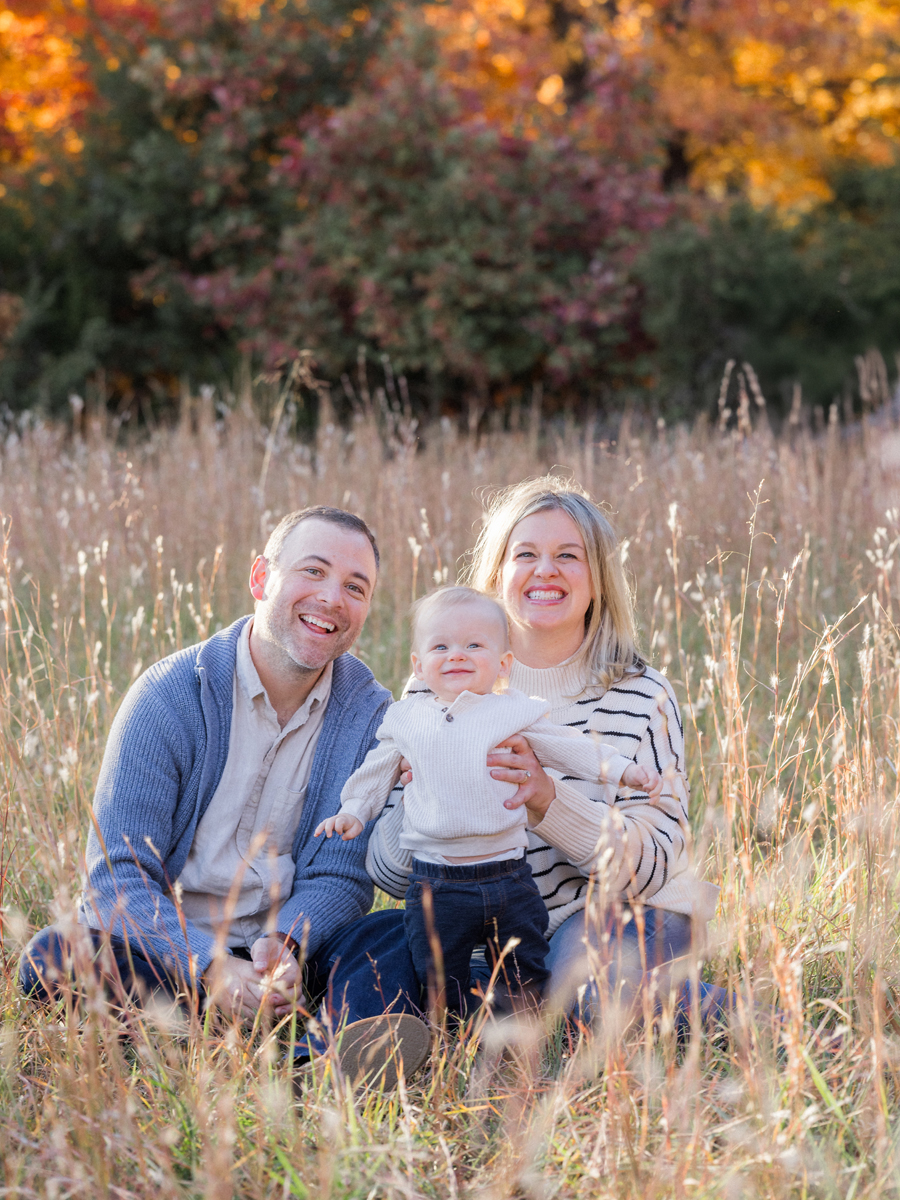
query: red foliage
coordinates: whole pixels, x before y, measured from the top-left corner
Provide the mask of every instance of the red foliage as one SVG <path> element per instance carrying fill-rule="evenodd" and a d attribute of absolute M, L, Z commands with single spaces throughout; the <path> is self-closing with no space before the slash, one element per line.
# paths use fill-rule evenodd
<path fill-rule="evenodd" d="M 495 383 L 545 375 L 562 384 L 589 370 L 613 370 L 624 352 L 622 329 L 636 298 L 627 268 L 642 236 L 662 222 L 669 207 L 658 189 L 659 163 L 645 124 L 634 118 L 640 103 L 632 76 L 609 65 L 595 86 L 591 103 L 566 122 L 527 95 L 527 104 L 536 110 L 530 123 L 493 122 L 478 108 L 473 87 L 441 70 L 432 35 L 410 21 L 394 35 L 350 103 L 282 138 L 275 176 L 299 198 L 297 219 L 284 228 L 278 258 L 250 274 L 227 268 L 191 281 L 192 293 L 247 332 L 246 344 L 275 358 L 301 344 L 316 349 L 328 370 L 347 369 L 360 341 L 391 355 L 398 369 L 430 376 L 448 375 L 483 391 Z"/>

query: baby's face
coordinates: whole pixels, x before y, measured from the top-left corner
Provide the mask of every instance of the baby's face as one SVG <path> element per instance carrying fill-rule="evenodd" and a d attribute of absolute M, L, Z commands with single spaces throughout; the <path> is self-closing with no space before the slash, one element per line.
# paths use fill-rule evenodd
<path fill-rule="evenodd" d="M 451 702 L 465 690 L 484 696 L 491 692 L 499 678 L 508 676 L 513 660 L 501 622 L 488 606 L 473 603 L 458 605 L 435 613 L 421 622 L 412 659 L 414 673 L 439 699 Z"/>

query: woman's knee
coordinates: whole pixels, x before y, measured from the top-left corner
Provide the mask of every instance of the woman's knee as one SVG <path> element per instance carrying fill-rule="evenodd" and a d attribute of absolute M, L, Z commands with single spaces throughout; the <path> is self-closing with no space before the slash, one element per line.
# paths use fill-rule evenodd
<path fill-rule="evenodd" d="M 684 974 L 680 967 L 688 963 L 691 941 L 691 920 L 681 914 L 644 907 L 635 909 L 627 905 L 598 914 L 581 911 L 568 918 L 553 935 L 548 963 L 551 973 L 550 992 L 556 1006 L 586 1024 L 590 1024 L 601 1008 L 611 1003 L 620 1008 L 643 1007 L 643 995 L 649 987 L 655 1006 L 664 1003 L 666 994 L 683 982 Z"/>

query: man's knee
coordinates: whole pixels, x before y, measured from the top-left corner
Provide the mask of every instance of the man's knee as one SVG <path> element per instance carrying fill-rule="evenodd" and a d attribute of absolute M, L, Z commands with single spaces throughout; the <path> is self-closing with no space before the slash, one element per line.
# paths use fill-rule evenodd
<path fill-rule="evenodd" d="M 50 926 L 35 934 L 24 949 L 19 962 L 18 979 L 20 989 L 27 998 L 46 1003 L 52 1000 L 72 977 L 74 956 L 71 942 L 57 926 Z"/>
<path fill-rule="evenodd" d="M 368 915 L 338 931 L 308 964 L 311 990 L 327 995 L 330 1007 L 345 1011 L 350 1020 L 381 1013 L 389 1009 L 393 1011 L 417 1011 L 419 986 L 407 945 L 401 910 L 383 910 Z"/>

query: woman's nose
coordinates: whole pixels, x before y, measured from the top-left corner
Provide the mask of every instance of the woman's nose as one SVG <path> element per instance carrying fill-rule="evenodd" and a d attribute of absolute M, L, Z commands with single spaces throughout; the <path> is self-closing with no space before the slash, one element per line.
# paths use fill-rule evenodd
<path fill-rule="evenodd" d="M 543 556 L 538 561 L 534 569 L 534 574 L 543 577 L 549 577 L 557 574 L 557 566 L 552 556 Z"/>

